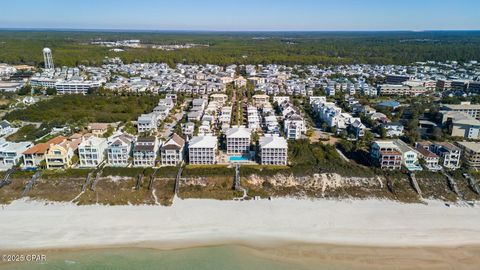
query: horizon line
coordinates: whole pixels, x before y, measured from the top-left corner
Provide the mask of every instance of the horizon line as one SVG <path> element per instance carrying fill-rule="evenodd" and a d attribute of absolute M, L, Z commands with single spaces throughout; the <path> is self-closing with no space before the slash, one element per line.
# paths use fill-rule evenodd
<path fill-rule="evenodd" d="M 78 28 L 34 27 L 0 27 L 0 31 L 63 31 L 86 32 L 92 32 L 96 31 L 100 32 L 104 31 L 105 32 L 190 32 L 207 33 L 211 32 L 224 33 L 304 33 L 308 32 L 312 33 L 319 32 L 366 32 L 364 33 L 373 32 L 410 32 L 414 33 L 431 32 L 475 32 L 480 31 L 480 29 L 434 29 L 412 30 L 405 29 L 377 30 L 373 29 L 369 30 L 296 30 L 228 30 L 188 29 L 145 29 L 111 28 Z"/>

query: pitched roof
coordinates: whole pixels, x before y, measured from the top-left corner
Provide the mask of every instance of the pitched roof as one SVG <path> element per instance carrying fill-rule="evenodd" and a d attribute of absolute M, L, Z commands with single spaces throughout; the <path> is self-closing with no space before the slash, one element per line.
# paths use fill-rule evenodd
<path fill-rule="evenodd" d="M 260 148 L 278 148 L 287 149 L 288 147 L 287 141 L 286 141 L 284 137 L 276 136 L 264 136 L 264 137 L 259 138 Z"/>
<path fill-rule="evenodd" d="M 243 127 L 234 127 L 227 130 L 226 133 L 227 139 L 228 137 L 237 138 L 250 138 L 251 136 L 251 130 Z"/>
<path fill-rule="evenodd" d="M 40 143 L 26 150 L 23 154 L 45 154 L 48 150 L 50 146 L 50 145 L 55 144 L 53 145 L 59 144 L 64 141 L 66 140 L 66 138 L 62 136 L 58 136 L 54 138 L 53 138 L 48 141 L 44 143 Z"/>
<path fill-rule="evenodd" d="M 197 136 L 192 138 L 189 143 L 189 147 L 192 148 L 215 148 L 217 145 L 217 139 L 216 137 L 207 135 L 208 136 Z"/>
<path fill-rule="evenodd" d="M 184 148 L 185 140 L 178 135 L 174 133 L 170 139 L 163 144 L 162 148 L 165 149 L 181 149 L 183 146 Z"/>
<path fill-rule="evenodd" d="M 438 157 L 437 155 L 421 146 L 422 145 L 418 145 L 415 149 L 416 149 L 416 151 L 420 153 L 423 157 L 427 157 L 434 158 Z"/>

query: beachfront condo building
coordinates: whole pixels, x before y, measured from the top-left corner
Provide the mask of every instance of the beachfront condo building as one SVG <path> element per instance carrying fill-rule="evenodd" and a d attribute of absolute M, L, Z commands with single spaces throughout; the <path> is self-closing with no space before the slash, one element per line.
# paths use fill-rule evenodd
<path fill-rule="evenodd" d="M 130 162 L 130 155 L 132 150 L 132 146 L 135 139 L 133 136 L 126 134 L 120 134 L 112 136 L 108 141 L 107 154 L 107 159 L 108 165 L 116 167 L 126 167 Z"/>
<path fill-rule="evenodd" d="M 166 141 L 161 147 L 160 154 L 161 152 L 161 162 L 162 166 L 176 166 L 183 161 L 183 156 L 184 152 L 185 140 L 178 135 L 174 133 L 169 140 Z"/>
<path fill-rule="evenodd" d="M 471 142 L 466 141 L 462 142 L 458 142 L 456 144 L 462 149 L 463 155 L 462 153 L 462 158 L 464 162 L 469 168 L 476 169 L 480 168 L 480 143 L 476 142 Z"/>
<path fill-rule="evenodd" d="M 197 136 L 192 138 L 189 143 L 188 147 L 189 159 L 189 163 L 192 164 L 204 165 L 209 164 L 216 164 L 217 148 L 218 145 L 216 137 L 209 135 L 204 136 Z"/>
<path fill-rule="evenodd" d="M 80 164 L 80 167 L 96 167 L 102 163 L 105 158 L 105 153 L 107 146 L 107 139 L 93 136 L 87 138 L 83 137 L 81 142 L 78 147 Z"/>
<path fill-rule="evenodd" d="M 133 151 L 133 165 L 136 167 L 154 167 L 156 163 L 157 154 L 158 150 L 158 143 L 156 137 L 151 136 L 151 137 L 138 138 L 135 144 Z"/>
<path fill-rule="evenodd" d="M 283 165 L 283 166 L 287 165 L 288 157 L 288 145 L 286 139 L 277 135 L 270 134 L 260 138 L 259 140 L 260 148 L 260 157 L 262 165 Z"/>
<path fill-rule="evenodd" d="M 238 127 L 239 126 L 230 128 L 226 132 L 227 155 L 240 156 L 249 153 L 250 149 L 251 139 L 251 134 L 252 134 L 251 130 L 246 128 L 242 126 Z"/>

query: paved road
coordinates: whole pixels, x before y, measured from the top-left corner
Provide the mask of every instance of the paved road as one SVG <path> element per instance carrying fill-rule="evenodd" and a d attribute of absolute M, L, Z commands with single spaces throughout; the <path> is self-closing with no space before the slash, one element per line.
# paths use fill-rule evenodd
<path fill-rule="evenodd" d="M 190 101 L 191 100 L 187 100 L 182 104 L 181 109 L 181 111 L 175 114 L 174 117 L 174 121 L 171 123 L 166 123 L 161 133 L 161 137 L 164 138 L 168 138 L 172 135 L 175 128 L 178 122 L 183 118 L 186 113 L 185 110 L 187 106 L 187 105 Z"/>

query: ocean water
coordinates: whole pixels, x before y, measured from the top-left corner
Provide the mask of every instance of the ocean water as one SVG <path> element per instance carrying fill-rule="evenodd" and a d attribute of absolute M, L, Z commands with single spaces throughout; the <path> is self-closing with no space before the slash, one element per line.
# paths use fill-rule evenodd
<path fill-rule="evenodd" d="M 291 270 L 330 269 L 328 270 L 347 269 L 330 266 L 328 267 L 311 266 L 298 262 L 291 262 L 281 261 L 277 259 L 271 259 L 264 256 L 257 256 L 246 248 L 235 246 L 219 246 L 215 247 L 204 247 L 164 251 L 152 249 L 138 248 L 128 248 L 70 251 L 47 252 L 47 261 L 42 263 L 18 263 L 0 264 L 0 270 L 78 270 L 165 270 L 217 270 Z"/>

